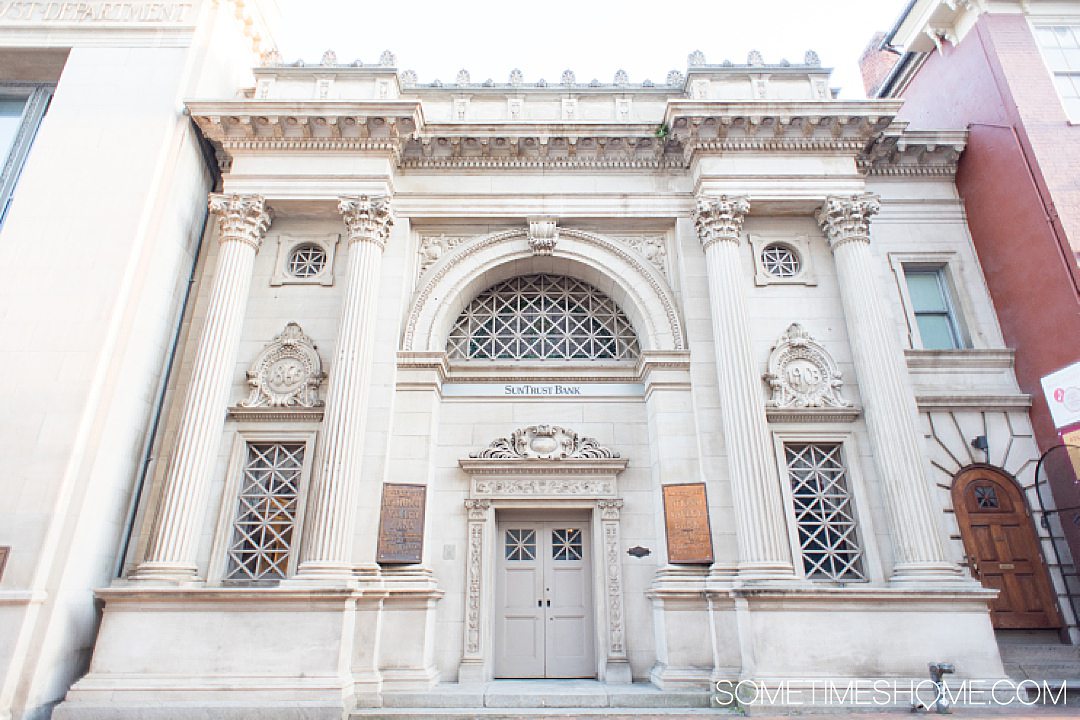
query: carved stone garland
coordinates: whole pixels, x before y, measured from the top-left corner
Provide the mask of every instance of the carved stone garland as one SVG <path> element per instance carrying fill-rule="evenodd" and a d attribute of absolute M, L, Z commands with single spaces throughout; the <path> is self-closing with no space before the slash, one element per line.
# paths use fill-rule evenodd
<path fill-rule="evenodd" d="M 258 354 L 247 374 L 248 384 L 251 389 L 248 398 L 238 405 L 244 408 L 289 407 L 300 407 L 309 408 L 322 406 L 323 402 L 318 395 L 318 389 L 326 376 L 322 369 L 321 360 L 312 342 L 297 323 L 288 323 L 283 331 Z"/>
<path fill-rule="evenodd" d="M 471 453 L 470 457 L 484 459 L 543 459 L 547 460 L 574 459 L 607 459 L 620 457 L 618 452 L 603 447 L 593 438 L 579 436 L 576 432 L 554 425 L 535 425 L 515 430 L 509 437 L 496 439 L 486 449 Z"/>

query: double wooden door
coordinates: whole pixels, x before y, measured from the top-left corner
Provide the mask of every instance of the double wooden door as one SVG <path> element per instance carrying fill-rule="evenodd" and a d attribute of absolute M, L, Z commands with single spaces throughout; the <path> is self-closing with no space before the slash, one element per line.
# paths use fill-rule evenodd
<path fill-rule="evenodd" d="M 508 521 L 498 522 L 496 578 L 495 676 L 503 678 L 579 678 L 596 676 L 592 596 L 591 552 L 588 523 L 581 521 Z"/>
<path fill-rule="evenodd" d="M 1037 533 L 1020 490 L 1011 479 L 989 468 L 971 468 L 957 476 L 952 489 L 953 503 L 969 563 L 974 575 L 983 585 L 1001 591 L 991 606 L 991 620 L 996 629 L 1041 629 L 1061 627 L 1061 621 L 1049 575 L 1042 560 Z"/>

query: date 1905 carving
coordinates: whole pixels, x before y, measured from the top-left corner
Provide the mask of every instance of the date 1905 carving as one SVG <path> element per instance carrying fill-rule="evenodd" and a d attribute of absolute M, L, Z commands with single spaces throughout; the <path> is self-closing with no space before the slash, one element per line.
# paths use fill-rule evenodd
<path fill-rule="evenodd" d="M 713 562 L 713 552 L 706 494 L 706 489 L 704 483 L 664 485 L 663 494 L 669 562 L 679 564 L 708 564 Z"/>
<path fill-rule="evenodd" d="M 420 563 L 422 558 L 426 487 L 422 485 L 392 484 L 384 484 L 383 489 L 377 556 L 377 562 L 384 564 L 409 564 Z"/>

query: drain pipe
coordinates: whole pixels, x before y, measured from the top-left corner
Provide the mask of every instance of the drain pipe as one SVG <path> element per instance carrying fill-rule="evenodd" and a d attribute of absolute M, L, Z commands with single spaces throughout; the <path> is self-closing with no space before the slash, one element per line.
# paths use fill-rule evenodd
<path fill-rule="evenodd" d="M 115 562 L 114 574 L 115 578 L 122 578 L 124 567 L 133 536 L 136 517 L 144 492 L 150 465 L 153 460 L 153 450 L 161 423 L 167 392 L 179 349 L 179 343 L 191 298 L 209 219 L 209 208 L 204 213 L 176 325 L 170 341 L 166 363 L 162 373 L 152 413 L 151 425 L 145 437 L 136 481 L 132 492 L 123 526 L 122 536 Z M 212 180 L 212 188 L 220 189 L 221 177 L 216 161 L 214 150 L 201 134 L 192 120 L 192 129 L 199 144 L 201 153 Z"/>

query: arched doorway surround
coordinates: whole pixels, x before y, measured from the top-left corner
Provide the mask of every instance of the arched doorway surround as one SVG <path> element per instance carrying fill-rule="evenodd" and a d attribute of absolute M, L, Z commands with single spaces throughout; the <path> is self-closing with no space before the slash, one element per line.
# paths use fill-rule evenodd
<path fill-rule="evenodd" d="M 991 618 L 995 629 L 1044 629 L 1060 627 L 1062 622 L 1049 574 L 1040 551 L 1040 541 L 1022 492 L 1014 479 L 999 469 L 988 466 L 972 466 L 962 470 L 956 475 L 952 488 L 952 499 L 968 562 L 975 577 L 987 587 L 1001 591 L 991 606 Z"/>

